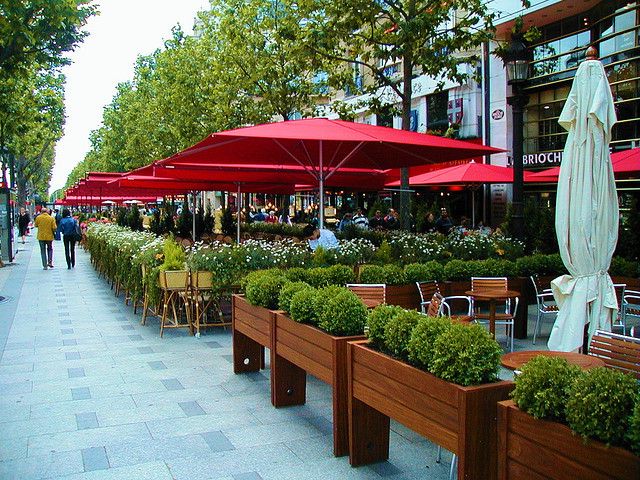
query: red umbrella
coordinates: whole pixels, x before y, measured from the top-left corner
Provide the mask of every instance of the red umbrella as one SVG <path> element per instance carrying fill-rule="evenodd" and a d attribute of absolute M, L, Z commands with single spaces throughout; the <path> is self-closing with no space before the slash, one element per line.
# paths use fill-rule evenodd
<path fill-rule="evenodd" d="M 513 168 L 480 163 L 471 162 L 464 164 L 445 168 L 409 177 L 409 182 L 411 186 L 438 185 L 476 185 L 496 183 L 500 184 L 507 183 L 513 183 Z M 475 225 L 475 190 L 472 189 L 472 224 Z M 399 186 L 401 181 L 392 181 L 387 184 L 389 186 Z"/>
<path fill-rule="evenodd" d="M 197 144 L 159 163 L 166 164 L 194 163 L 284 165 L 299 166 L 318 181 L 321 205 L 324 204 L 324 185 L 340 169 L 347 167 L 379 170 L 455 160 L 502 151 L 494 148 L 435 136 L 389 128 L 322 118 L 313 118 L 247 127 L 213 134 Z M 324 210 L 320 208 L 320 221 L 323 222 Z M 361 178 L 361 185 L 369 180 Z"/>

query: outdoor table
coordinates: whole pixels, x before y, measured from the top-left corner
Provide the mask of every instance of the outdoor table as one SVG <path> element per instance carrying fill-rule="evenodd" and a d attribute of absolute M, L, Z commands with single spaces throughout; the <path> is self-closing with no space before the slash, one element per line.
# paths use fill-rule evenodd
<path fill-rule="evenodd" d="M 501 364 L 505 367 L 512 370 L 520 370 L 522 366 L 534 358 L 541 355 L 548 357 L 558 357 L 566 359 L 568 363 L 579 366 L 581 369 L 585 370 L 601 366 L 605 366 L 605 362 L 600 358 L 591 355 L 587 355 L 575 352 L 568 352 L 541 350 L 533 350 L 531 351 L 522 351 L 507 353 L 501 357 Z"/>
<path fill-rule="evenodd" d="M 465 294 L 472 297 L 476 300 L 489 302 L 489 329 L 491 334 L 495 337 L 496 301 L 516 298 L 520 296 L 520 292 L 512 290 L 496 289 L 489 290 L 488 289 L 479 291 L 471 290 L 466 291 Z"/>

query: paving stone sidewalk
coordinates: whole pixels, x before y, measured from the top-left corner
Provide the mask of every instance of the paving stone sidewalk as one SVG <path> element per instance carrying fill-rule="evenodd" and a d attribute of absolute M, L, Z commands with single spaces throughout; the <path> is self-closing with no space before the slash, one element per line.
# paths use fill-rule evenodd
<path fill-rule="evenodd" d="M 0 295 L 10 297 L 0 308 L 0 479 L 229 479 L 241 480 L 324 479 L 447 479 L 451 455 L 444 451 L 441 464 L 436 463 L 436 447 L 400 424 L 392 423 L 390 461 L 353 469 L 346 458 L 332 456 L 331 413 L 331 393 L 329 387 L 314 378 L 308 379 L 307 405 L 276 409 L 271 404 L 268 373 L 233 375 L 231 361 L 231 332 L 220 329 L 208 330 L 198 340 L 182 331 L 169 330 L 161 340 L 156 318 L 141 327 L 139 319 L 92 269 L 88 255 L 78 248 L 76 269 L 66 270 L 62 242 L 54 242 L 55 269 L 43 271 L 36 239 L 32 235 L 25 246 L 21 244 L 15 264 L 0 270 Z"/>

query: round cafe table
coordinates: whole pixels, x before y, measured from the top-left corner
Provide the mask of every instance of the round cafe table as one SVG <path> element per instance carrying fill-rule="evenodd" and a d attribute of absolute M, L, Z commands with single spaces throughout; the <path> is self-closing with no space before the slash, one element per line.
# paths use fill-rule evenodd
<path fill-rule="evenodd" d="M 544 350 L 534 350 L 530 351 L 522 351 L 507 353 L 501 357 L 501 364 L 505 367 L 512 370 L 520 370 L 522 366 L 537 356 L 556 357 L 565 358 L 568 363 L 578 366 L 584 370 L 602 366 L 605 366 L 605 362 L 600 358 L 575 352 L 546 351 Z"/>
<path fill-rule="evenodd" d="M 465 292 L 466 295 L 472 297 L 476 300 L 489 302 L 489 329 L 491 334 L 495 337 L 496 302 L 518 297 L 520 296 L 520 292 L 512 290 L 498 289 L 486 289 L 481 290 L 469 290 Z"/>

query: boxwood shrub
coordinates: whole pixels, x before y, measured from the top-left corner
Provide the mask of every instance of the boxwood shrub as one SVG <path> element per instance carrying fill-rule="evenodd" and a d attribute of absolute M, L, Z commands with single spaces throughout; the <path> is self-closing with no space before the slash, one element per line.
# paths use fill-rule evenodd
<path fill-rule="evenodd" d="M 635 378 L 622 372 L 604 367 L 597 367 L 578 377 L 572 386 L 566 408 L 566 416 L 568 424 L 572 430 L 585 438 L 594 438 L 607 444 L 624 446 L 632 412 L 634 408 L 638 394 L 638 384 Z"/>
<path fill-rule="evenodd" d="M 278 303 L 278 308 L 285 311 L 289 313 L 290 311 L 290 305 L 292 297 L 298 292 L 304 289 L 308 289 L 312 288 L 308 283 L 304 282 L 289 282 L 284 284 L 279 294 Z"/>
<path fill-rule="evenodd" d="M 491 382 L 497 380 L 502 350 L 500 346 L 491 335 L 483 326 L 476 324 L 469 325 L 453 324 L 439 336 L 434 343 L 433 359 L 431 363 L 431 373 L 443 379 L 460 385 L 467 386 Z"/>
<path fill-rule="evenodd" d="M 430 317 L 422 316 L 413 330 L 407 347 L 409 360 L 419 368 L 430 371 L 434 353 L 434 345 L 437 338 L 444 332 L 451 327 L 452 323 L 450 319 L 446 317 Z"/>
<path fill-rule="evenodd" d="M 570 365 L 565 358 L 538 356 L 526 363 L 522 368 L 522 373 L 515 378 L 515 389 L 512 394 L 514 401 L 520 409 L 530 414 L 536 418 L 546 419 L 565 422 L 565 410 L 571 388 L 575 380 L 583 372 L 578 366 Z"/>
<path fill-rule="evenodd" d="M 318 321 L 318 317 L 317 313 L 318 309 L 318 303 L 319 299 L 318 290 L 313 288 L 309 288 L 307 289 L 303 289 L 295 293 L 290 300 L 290 312 L 291 318 L 295 321 L 302 323 L 315 325 Z"/>
<path fill-rule="evenodd" d="M 432 280 L 439 281 L 443 279 L 444 271 L 444 266 L 435 260 L 424 263 L 414 263 L 406 265 L 404 269 L 407 282 L 434 281 Z"/>
<path fill-rule="evenodd" d="M 337 264 L 327 268 L 327 274 L 328 284 L 333 285 L 338 285 L 343 286 L 348 283 L 355 283 L 355 274 L 353 268 L 345 265 L 341 265 Z"/>
<path fill-rule="evenodd" d="M 344 336 L 361 335 L 363 334 L 367 316 L 367 310 L 361 299 L 347 288 L 343 287 L 329 287 L 320 292 L 318 299 L 323 303 L 318 319 L 318 325 L 321 329 L 334 336 Z"/>
<path fill-rule="evenodd" d="M 277 309 L 279 294 L 283 286 L 288 281 L 282 273 L 266 272 L 262 274 L 253 276 L 246 286 L 246 298 L 251 304 L 271 309 Z"/>
<path fill-rule="evenodd" d="M 636 455 L 640 455 L 640 395 L 637 395 L 635 404 L 633 412 L 629 420 L 628 443 L 631 449 Z"/>
<path fill-rule="evenodd" d="M 379 284 L 386 283 L 386 273 L 384 267 L 377 265 L 368 264 L 360 266 L 359 277 L 359 282 L 366 284 Z"/>
<path fill-rule="evenodd" d="M 412 332 L 422 315 L 414 310 L 404 310 L 390 319 L 385 326 L 385 347 L 388 352 L 401 359 L 406 360 L 408 353 L 407 349 Z"/>
<path fill-rule="evenodd" d="M 391 285 L 399 285 L 407 283 L 407 279 L 403 269 L 399 266 L 394 264 L 388 264 L 383 267 L 384 271 L 384 283 Z"/>
<path fill-rule="evenodd" d="M 367 322 L 367 336 L 371 342 L 372 346 L 380 350 L 385 350 L 385 327 L 390 320 L 397 315 L 405 311 L 402 307 L 382 304 L 369 311 Z"/>

